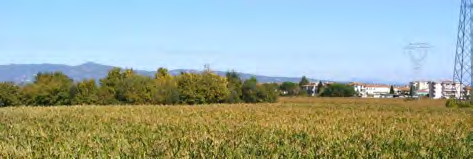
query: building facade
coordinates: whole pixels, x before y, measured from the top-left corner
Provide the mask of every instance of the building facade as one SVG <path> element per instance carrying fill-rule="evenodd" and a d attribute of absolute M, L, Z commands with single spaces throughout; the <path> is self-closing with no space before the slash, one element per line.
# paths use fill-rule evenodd
<path fill-rule="evenodd" d="M 461 93 L 466 93 L 466 88 L 463 88 L 465 87 L 459 84 L 461 83 L 456 83 L 452 81 L 445 81 L 437 82 L 431 81 L 433 82 L 429 82 L 429 97 L 435 99 L 440 99 L 444 98 L 446 99 L 460 97 Z"/>
<path fill-rule="evenodd" d="M 390 92 L 390 86 L 386 85 L 378 84 L 371 84 L 353 83 L 348 84 L 352 86 L 353 86 L 355 91 L 359 97 L 366 98 L 380 98 L 389 94 Z"/>

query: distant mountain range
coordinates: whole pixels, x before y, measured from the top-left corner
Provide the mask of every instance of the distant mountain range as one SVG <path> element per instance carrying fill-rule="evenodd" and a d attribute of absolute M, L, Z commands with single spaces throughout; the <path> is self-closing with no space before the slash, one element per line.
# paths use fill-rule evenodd
<path fill-rule="evenodd" d="M 59 71 L 64 73 L 74 80 L 79 81 L 86 79 L 98 79 L 106 77 L 108 71 L 115 67 L 113 66 L 109 66 L 90 62 L 75 66 L 64 65 L 60 64 L 20 64 L 0 65 L 0 81 L 4 82 L 9 81 L 17 83 L 24 83 L 33 82 L 35 75 L 39 72 L 52 72 Z M 258 75 L 251 74 L 245 73 L 238 73 L 242 79 L 248 79 L 252 77 L 256 77 L 260 82 L 284 82 L 288 81 L 293 82 L 299 82 L 301 78 L 299 77 L 291 78 L 293 77 L 274 77 Z M 170 70 L 171 75 L 177 75 L 183 72 L 201 72 L 197 70 L 183 69 L 179 69 L 175 70 Z M 134 70 L 138 73 L 142 75 L 153 77 L 156 71 Z M 222 71 L 214 71 L 217 75 L 225 76 L 226 72 Z M 309 79 L 312 81 L 318 81 L 315 79 Z"/>

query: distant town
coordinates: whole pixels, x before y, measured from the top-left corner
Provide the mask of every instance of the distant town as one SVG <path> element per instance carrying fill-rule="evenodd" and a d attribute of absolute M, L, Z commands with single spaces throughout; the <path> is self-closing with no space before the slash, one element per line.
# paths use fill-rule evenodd
<path fill-rule="evenodd" d="M 459 98 L 462 93 L 468 95 L 470 94 L 471 87 L 467 87 L 460 84 L 461 83 L 445 80 L 447 81 L 418 81 L 410 82 L 409 85 L 397 85 L 375 84 L 362 83 L 358 82 L 352 82 L 347 84 L 353 87 L 356 93 L 356 96 L 363 98 L 406 98 L 408 97 L 421 98 L 442 99 Z M 310 96 L 316 96 L 321 82 L 324 87 L 331 85 L 335 82 L 324 82 L 316 81 L 318 82 L 313 82 L 307 85 L 303 85 L 303 90 L 307 91 Z"/>

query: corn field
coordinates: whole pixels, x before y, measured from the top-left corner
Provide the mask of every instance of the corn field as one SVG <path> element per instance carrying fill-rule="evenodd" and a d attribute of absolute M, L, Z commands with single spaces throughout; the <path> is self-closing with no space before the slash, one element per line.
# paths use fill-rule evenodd
<path fill-rule="evenodd" d="M 84 106 L 62 107 L 20 107 L 0 108 L 0 158 L 473 158 L 473 109 L 449 109 L 444 107 L 444 101 L 423 100 L 419 101 L 408 101 L 389 99 L 374 99 L 282 98 L 279 103 L 269 104 L 233 104 L 193 106 Z"/>

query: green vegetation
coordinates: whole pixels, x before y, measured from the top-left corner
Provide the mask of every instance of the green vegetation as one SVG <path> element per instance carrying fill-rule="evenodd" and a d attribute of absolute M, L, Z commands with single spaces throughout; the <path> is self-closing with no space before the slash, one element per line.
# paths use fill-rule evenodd
<path fill-rule="evenodd" d="M 321 95 L 321 96 L 326 97 L 353 97 L 356 93 L 353 87 L 348 85 L 335 83 L 334 84 L 330 84 L 326 89 L 325 87 Z"/>
<path fill-rule="evenodd" d="M 60 72 L 56 72 L 52 73 L 38 73 L 35 79 L 34 83 L 29 84 L 20 89 L 22 103 L 26 105 L 46 106 L 68 105 L 72 104 L 72 100 L 71 89 L 73 85 L 73 80 L 68 77 Z"/>
<path fill-rule="evenodd" d="M 19 93 L 19 87 L 10 82 L 3 82 L 1 83 L 0 84 L 0 107 L 9 106 L 16 106 L 20 104 Z"/>
<path fill-rule="evenodd" d="M 245 86 L 236 72 L 229 72 L 227 77 L 221 77 L 207 70 L 202 73 L 183 73 L 177 76 L 171 76 L 166 69 L 160 68 L 157 72 L 154 78 L 140 75 L 131 69 L 123 70 L 119 68 L 113 68 L 105 78 L 99 80 L 99 86 L 94 79 L 86 80 L 75 83 L 72 79 L 60 72 L 48 73 L 38 73 L 34 82 L 21 87 L 11 83 L 0 83 L 0 107 L 24 105 L 31 106 L 49 106 L 72 105 L 159 105 L 188 104 L 192 105 L 199 104 L 226 103 L 253 103 L 276 102 L 278 97 L 277 90 L 273 85 L 265 84 L 259 84 L 256 79 L 249 79 Z"/>
<path fill-rule="evenodd" d="M 321 95 L 323 92 L 325 88 L 322 82 L 323 81 L 319 81 L 319 83 L 317 85 L 317 92 L 315 92 L 319 95 Z"/>
<path fill-rule="evenodd" d="M 36 107 L 18 107 L 0 108 L 0 158 L 473 158 L 473 126 L 472 109 L 445 109 L 443 100 L 421 100 L 414 102 L 406 102 L 402 100 L 386 99 L 332 98 L 281 98 L 280 103 L 266 104 L 216 104 L 199 107 L 185 106 L 112 106 Z"/>
<path fill-rule="evenodd" d="M 228 84 L 228 89 L 230 93 L 226 100 L 227 103 L 238 103 L 242 102 L 242 95 L 243 97 L 242 88 L 243 83 L 242 81 L 239 77 L 237 73 L 234 71 L 230 71 L 232 72 L 227 72 L 226 77 Z"/>
<path fill-rule="evenodd" d="M 473 107 L 473 102 L 469 101 L 457 101 L 457 99 L 451 98 L 453 99 L 448 99 L 445 105 L 447 106 L 445 107 L 452 108 L 468 108 Z"/>
<path fill-rule="evenodd" d="M 297 84 L 292 82 L 283 82 L 280 87 L 280 89 L 282 92 L 286 92 L 282 95 L 289 96 L 295 96 L 299 95 L 301 91 L 301 87 Z"/>
<path fill-rule="evenodd" d="M 305 85 L 309 85 L 310 83 L 310 82 L 306 76 L 304 76 L 301 78 L 301 82 L 300 80 L 299 85 L 301 88 Z"/>

